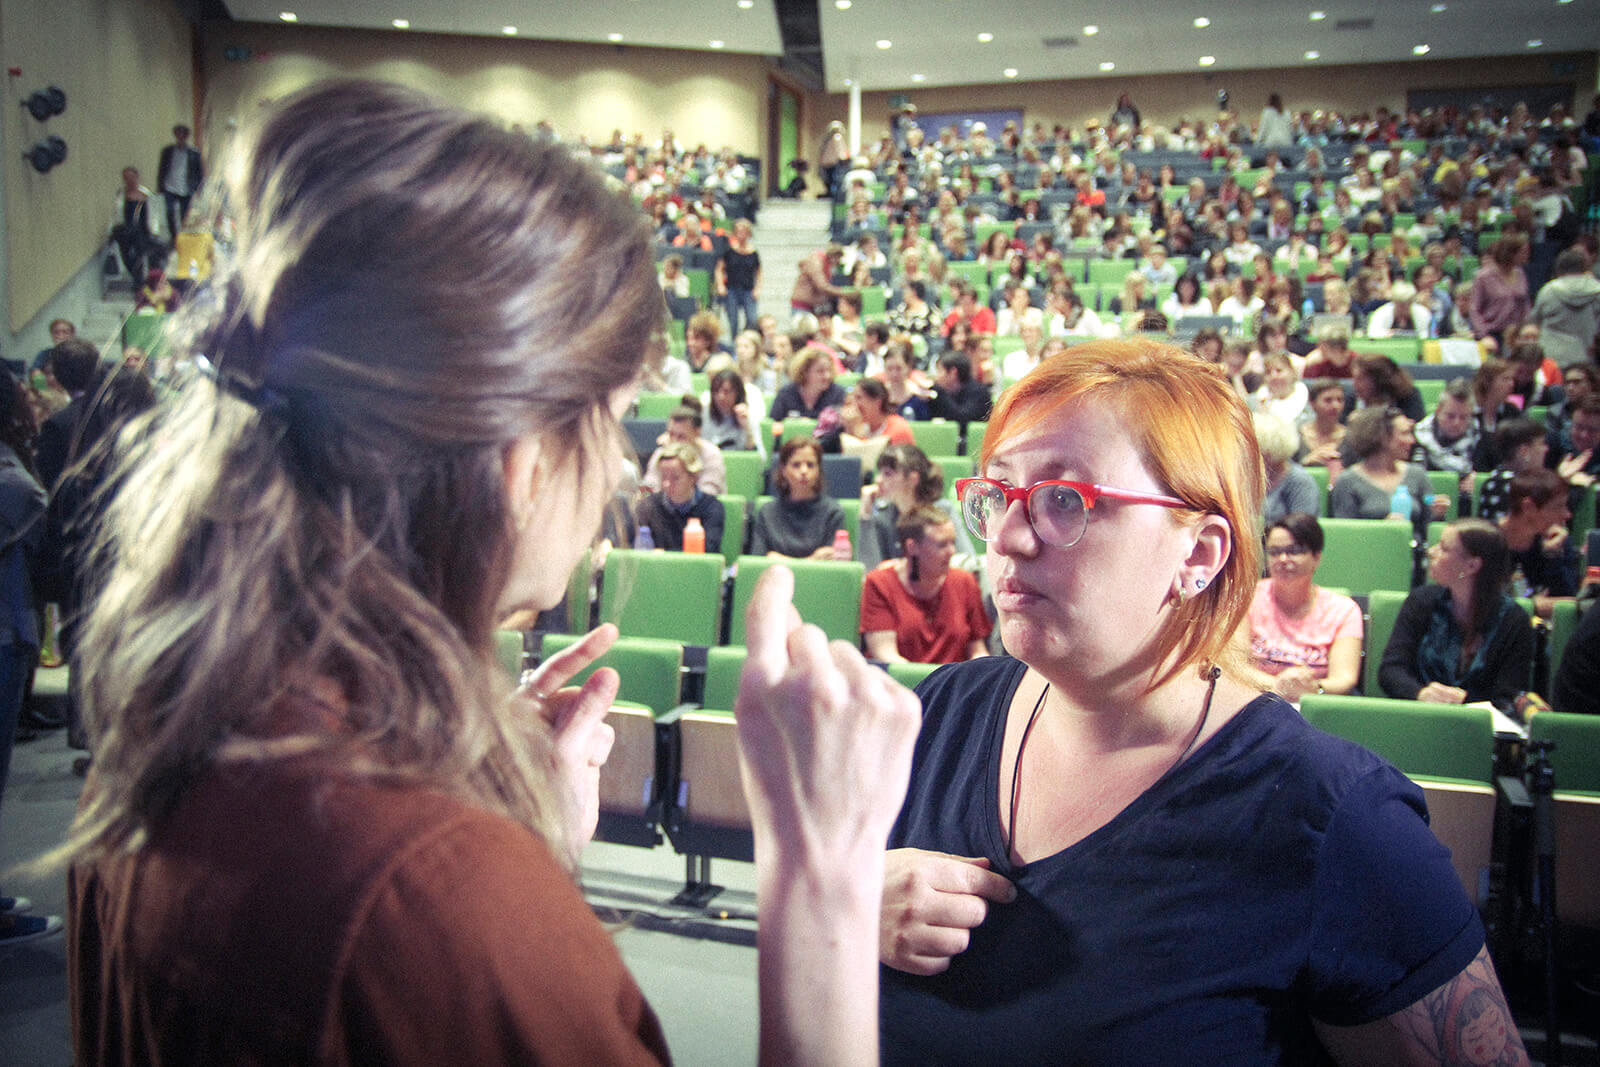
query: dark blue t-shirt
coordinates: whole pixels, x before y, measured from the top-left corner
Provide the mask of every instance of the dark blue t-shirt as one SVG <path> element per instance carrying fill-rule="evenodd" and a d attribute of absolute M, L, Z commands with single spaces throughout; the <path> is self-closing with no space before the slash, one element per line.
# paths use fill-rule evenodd
<path fill-rule="evenodd" d="M 986 858 L 1019 889 L 1015 903 L 990 906 L 988 917 L 944 974 L 924 979 L 883 967 L 880 1021 L 884 1063 L 1039 1062 L 1097 1064 L 1309 1063 L 1324 1060 L 1310 1018 L 1342 1026 L 1372 1021 L 1406 1007 L 1464 969 L 1483 945 L 1482 927 L 1442 847 L 1428 830 L 1422 792 L 1391 766 L 1359 746 L 1319 733 L 1276 696 L 1258 698 L 1102 828 L 1056 855 L 1014 868 L 1002 840 L 998 807 L 999 755 L 1007 708 L 1026 667 L 1014 659 L 994 657 L 942 668 L 918 686 L 925 711 L 907 799 L 889 845 Z"/>

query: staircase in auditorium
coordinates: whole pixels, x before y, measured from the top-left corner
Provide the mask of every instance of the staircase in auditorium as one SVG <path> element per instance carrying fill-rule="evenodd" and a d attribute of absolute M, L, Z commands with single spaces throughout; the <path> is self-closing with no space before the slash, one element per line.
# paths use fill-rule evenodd
<path fill-rule="evenodd" d="M 781 325 L 787 325 L 789 318 L 789 298 L 798 275 L 798 262 L 801 257 L 826 246 L 831 215 L 831 202 L 824 200 L 799 201 L 771 199 L 761 207 L 754 243 L 761 257 L 762 275 L 759 303 L 761 312 L 776 315 Z"/>

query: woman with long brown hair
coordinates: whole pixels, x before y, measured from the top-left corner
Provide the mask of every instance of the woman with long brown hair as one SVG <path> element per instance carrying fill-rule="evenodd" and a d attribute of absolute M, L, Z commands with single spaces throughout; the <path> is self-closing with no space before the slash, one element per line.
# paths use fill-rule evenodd
<path fill-rule="evenodd" d="M 57 859 L 71 861 L 69 974 L 80 1063 L 641 1062 L 666 1058 L 659 1026 L 571 878 L 577 852 L 594 828 L 616 673 L 598 670 L 580 687 L 562 688 L 615 638 L 608 626 L 542 665 L 514 695 L 493 662 L 495 620 L 556 603 L 611 494 L 621 427 L 646 348 L 661 341 L 662 309 L 642 217 L 572 155 L 397 87 L 350 81 L 311 87 L 274 107 L 229 172 L 228 197 L 238 219 L 237 256 L 191 346 L 219 371 L 188 386 L 124 457 L 94 563 L 105 578 L 82 632 L 85 711 L 97 755 L 79 815 Z M 875 863 L 900 797 L 916 704 L 794 616 L 789 572 L 757 589 L 739 708 L 758 865 L 764 1055 L 831 1063 L 871 1049 Z"/>

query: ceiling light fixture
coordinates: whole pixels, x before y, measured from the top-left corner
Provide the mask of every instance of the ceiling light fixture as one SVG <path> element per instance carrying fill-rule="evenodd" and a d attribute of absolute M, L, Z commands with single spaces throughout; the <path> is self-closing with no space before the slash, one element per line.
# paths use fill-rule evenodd
<path fill-rule="evenodd" d="M 1412 50 L 1413 54 L 1420 56 L 1428 54 L 1431 50 L 1430 46 L 1424 43 L 1414 46 Z"/>
<path fill-rule="evenodd" d="M 407 29 L 410 27 L 410 23 L 408 19 L 400 18 L 392 19 L 392 25 L 398 29 Z"/>
<path fill-rule="evenodd" d="M 1444 13 L 1447 9 L 1447 5 L 1444 3 L 1436 3 L 1431 6 L 1430 11 L 1435 14 Z"/>
<path fill-rule="evenodd" d="M 850 9 L 852 5 L 852 0 L 835 0 L 835 7 L 841 11 Z"/>
<path fill-rule="evenodd" d="M 1320 52 L 1316 50 L 1309 50 L 1304 53 L 1304 58 L 1308 60 L 1315 60 L 1320 58 Z"/>
<path fill-rule="evenodd" d="M 1199 58 L 1198 63 L 1202 66 L 1211 66 L 1215 64 L 1216 60 L 1215 56 L 1211 55 L 1204 55 Z"/>
<path fill-rule="evenodd" d="M 725 42 L 722 40 L 711 40 L 709 43 L 709 47 L 713 49 L 721 49 L 725 47 Z"/>
<path fill-rule="evenodd" d="M 1202 16 L 1203 17 L 1198 17 L 1193 20 L 1193 26 L 1198 29 L 1208 28 L 1211 23 L 1210 19 Z"/>
<path fill-rule="evenodd" d="M 280 20 L 285 22 L 292 23 L 296 22 L 298 18 L 297 14 L 295 12 L 287 11 L 282 11 L 279 16 Z"/>
<path fill-rule="evenodd" d="M 614 43 L 622 41 L 623 37 L 622 33 L 612 32 L 607 35 L 608 40 Z"/>
<path fill-rule="evenodd" d="M 754 0 L 738 0 L 737 7 L 743 10 L 750 10 L 754 5 Z"/>
<path fill-rule="evenodd" d="M 1531 39 L 1527 41 L 1527 48 L 1538 48 L 1542 47 L 1544 43 L 1542 39 Z"/>
<path fill-rule="evenodd" d="M 1092 36 L 1098 34 L 1100 28 L 1096 25 L 1085 25 L 1082 31 L 1085 36 Z"/>
<path fill-rule="evenodd" d="M 513 36 L 517 34 L 517 27 L 515 26 L 508 25 L 502 27 L 502 34 L 509 36 Z"/>
<path fill-rule="evenodd" d="M 1017 68 L 1007 68 L 1003 70 L 1003 75 L 1007 78 L 1014 78 L 1018 76 L 1019 72 Z"/>
<path fill-rule="evenodd" d="M 915 83 L 920 83 L 925 81 L 925 75 L 921 73 L 913 73 L 911 76 L 911 81 Z"/>
<path fill-rule="evenodd" d="M 880 39 L 876 41 L 876 47 L 881 50 L 886 50 L 892 47 L 892 42 L 886 39 Z"/>
<path fill-rule="evenodd" d="M 1319 10 L 1314 10 L 1310 12 L 1309 17 L 1310 21 L 1320 21 L 1325 20 L 1327 16 L 1325 11 Z"/>
<path fill-rule="evenodd" d="M 994 35 L 989 32 L 980 32 L 977 36 L 977 40 L 981 43 L 988 43 L 993 41 Z"/>

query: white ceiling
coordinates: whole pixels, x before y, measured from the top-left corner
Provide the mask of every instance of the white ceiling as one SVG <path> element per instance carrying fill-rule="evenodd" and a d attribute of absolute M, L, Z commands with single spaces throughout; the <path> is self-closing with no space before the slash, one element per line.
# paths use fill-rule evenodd
<path fill-rule="evenodd" d="M 1499 56 L 1514 52 L 1592 51 L 1600 47 L 1600 0 L 1400 0 L 1388 3 L 1360 0 L 1158 0 L 1107 7 L 1075 0 L 1012 0 L 998 7 L 980 0 L 849 0 L 842 11 L 833 0 L 818 0 L 827 89 L 843 92 L 852 78 L 869 91 L 1006 81 L 1009 67 L 1018 81 L 1201 71 L 1200 56 L 1214 56 L 1213 71 L 1416 59 L 1413 47 L 1428 45 L 1427 59 Z M 774 55 L 783 51 L 773 0 L 755 0 L 744 10 L 733 0 L 588 0 L 584 3 L 530 3 L 526 0 L 225 0 L 236 19 L 277 22 L 281 10 L 294 10 L 300 24 L 389 29 L 393 18 L 409 18 L 410 30 L 494 36 L 515 25 L 518 36 L 603 43 L 618 33 L 624 43 L 704 50 L 717 40 L 726 51 Z M 1340 29 L 1339 22 L 1372 19 L 1370 29 Z M 1073 38 L 1075 45 L 1046 48 L 1045 38 Z M 1196 17 L 1210 18 L 1210 26 L 1195 28 Z M 1326 19 L 1310 19 L 1320 2 Z M 1098 25 L 1098 34 L 1084 35 L 1084 26 Z"/>

